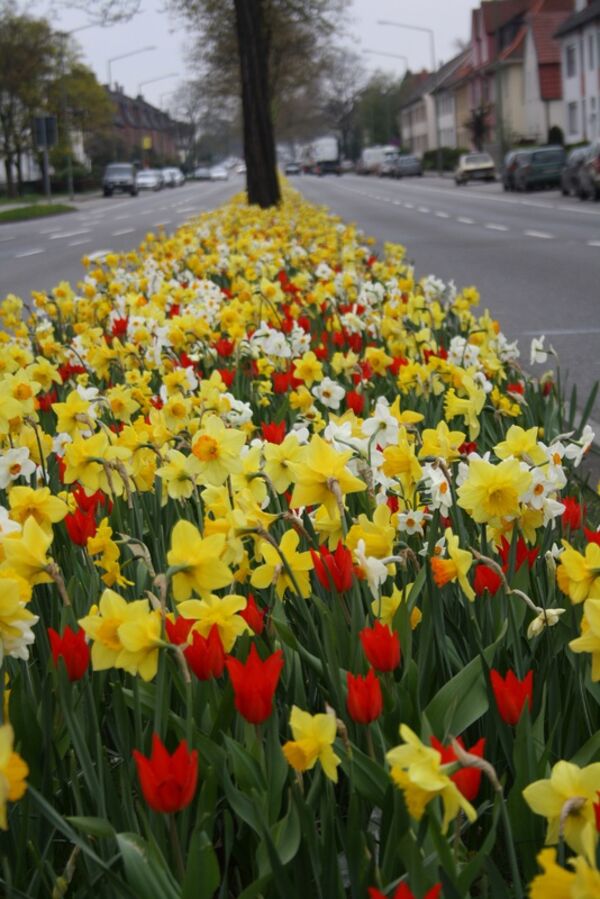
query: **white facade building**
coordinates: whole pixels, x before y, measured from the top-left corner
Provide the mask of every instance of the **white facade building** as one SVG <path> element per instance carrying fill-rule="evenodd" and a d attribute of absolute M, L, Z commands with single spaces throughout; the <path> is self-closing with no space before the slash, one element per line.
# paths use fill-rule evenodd
<path fill-rule="evenodd" d="M 600 0 L 585 4 L 585 0 L 576 0 L 576 12 L 561 25 L 556 34 L 561 43 L 563 99 L 564 105 L 565 139 L 567 143 L 589 141 L 600 138 Z"/>

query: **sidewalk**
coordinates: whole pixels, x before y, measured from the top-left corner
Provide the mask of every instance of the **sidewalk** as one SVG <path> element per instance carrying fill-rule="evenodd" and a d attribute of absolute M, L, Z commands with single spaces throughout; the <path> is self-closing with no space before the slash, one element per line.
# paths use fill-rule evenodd
<path fill-rule="evenodd" d="M 45 196 L 35 196 L 30 199 L 17 201 L 13 203 L 0 203 L 0 212 L 9 211 L 24 208 L 35 205 L 52 205 L 53 203 L 77 206 L 81 203 L 93 200 L 98 199 L 102 196 L 100 190 L 92 192 L 86 192 L 79 194 L 75 193 L 73 200 L 69 200 L 68 196 L 62 195 L 52 196 L 49 201 Z"/>

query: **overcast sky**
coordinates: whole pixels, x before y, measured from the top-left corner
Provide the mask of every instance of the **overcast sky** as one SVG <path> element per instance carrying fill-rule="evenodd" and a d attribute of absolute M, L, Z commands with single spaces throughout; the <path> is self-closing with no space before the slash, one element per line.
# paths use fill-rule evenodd
<path fill-rule="evenodd" d="M 130 22 L 105 29 L 97 27 L 87 29 L 75 35 L 82 49 L 85 62 L 94 70 L 100 81 L 106 83 L 108 58 L 153 45 L 157 49 L 113 62 L 112 79 L 122 84 L 129 95 L 136 96 L 140 82 L 152 79 L 162 79 L 141 87 L 144 97 L 155 105 L 168 106 L 170 96 L 180 81 L 191 74 L 186 67 L 186 40 L 184 22 L 161 11 L 166 4 L 163 0 L 142 0 L 143 12 Z M 446 61 L 456 53 L 456 40 L 469 38 L 470 12 L 477 0 L 419 0 L 419 4 L 405 0 L 353 0 L 351 19 L 347 24 L 348 42 L 356 51 L 371 50 L 408 56 L 409 68 L 416 70 L 430 65 L 429 43 L 427 34 L 376 24 L 378 19 L 393 19 L 403 23 L 434 28 L 438 61 Z M 52 25 L 57 29 L 70 30 L 89 23 L 90 19 L 82 11 L 61 9 L 51 14 Z M 399 75 L 404 71 L 404 60 L 365 53 L 364 60 L 367 70 L 383 69 Z M 48 0 L 36 0 L 35 10 L 48 14 Z"/>

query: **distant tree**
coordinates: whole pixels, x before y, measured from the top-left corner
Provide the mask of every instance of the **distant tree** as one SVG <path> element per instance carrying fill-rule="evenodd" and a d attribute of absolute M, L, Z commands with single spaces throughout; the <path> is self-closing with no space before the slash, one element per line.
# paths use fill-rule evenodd
<path fill-rule="evenodd" d="M 21 164 L 24 154 L 31 150 L 31 131 L 32 119 L 36 112 L 47 109 L 47 89 L 49 81 L 56 77 L 58 71 L 59 47 L 48 22 L 17 13 L 12 5 L 0 6 L 0 154 L 4 160 L 7 189 L 9 195 L 15 195 L 17 185 L 21 187 L 22 181 Z"/>
<path fill-rule="evenodd" d="M 275 129 L 279 122 L 289 138 L 292 122 L 291 110 L 295 107 L 300 110 L 315 109 L 319 107 L 319 94 L 315 89 L 334 35 L 339 30 L 341 13 L 349 5 L 347 0 L 218 0 L 171 0 L 173 6 L 185 15 L 198 32 L 203 79 L 209 90 L 230 97 L 241 93 L 248 201 L 267 207 L 279 201 L 275 153 Z M 302 112 L 296 116 L 298 123 L 303 120 Z M 312 105 L 306 100 L 312 96 Z"/>
<path fill-rule="evenodd" d="M 381 144 L 400 143 L 400 131 L 399 114 L 403 98 L 410 80 L 409 74 L 400 79 L 383 72 L 376 72 L 371 77 L 360 94 L 358 102 L 358 118 L 364 144 Z"/>
<path fill-rule="evenodd" d="M 490 132 L 490 124 L 489 120 L 490 108 L 486 105 L 482 104 L 472 110 L 469 118 L 464 122 L 464 126 L 467 130 L 470 136 L 473 146 L 480 152 Z"/>
<path fill-rule="evenodd" d="M 350 159 L 356 158 L 360 150 L 360 138 L 359 105 L 360 95 L 365 83 L 366 75 L 360 56 L 344 49 L 332 52 L 328 68 L 324 75 L 323 86 L 322 116 L 329 129 L 337 133 L 340 140 L 342 155 Z"/>

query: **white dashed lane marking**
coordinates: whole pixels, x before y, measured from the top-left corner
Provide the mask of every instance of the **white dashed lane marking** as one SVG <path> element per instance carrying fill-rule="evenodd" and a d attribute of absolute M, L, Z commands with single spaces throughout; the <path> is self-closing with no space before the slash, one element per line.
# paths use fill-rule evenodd
<path fill-rule="evenodd" d="M 525 235 L 533 238 L 542 239 L 553 239 L 553 235 L 547 232 L 532 230 L 525 230 Z"/>
<path fill-rule="evenodd" d="M 119 236 L 123 236 L 134 232 L 135 228 L 125 228 L 127 229 L 122 229 L 114 232 L 113 231 L 112 236 L 118 237 Z"/>
<path fill-rule="evenodd" d="M 463 224 L 473 225 L 475 223 L 473 219 L 466 217 L 457 217 L 457 221 Z"/>
<path fill-rule="evenodd" d="M 485 225 L 486 229 L 498 231 L 505 232 L 509 230 L 507 226 L 499 224 L 491 223 Z"/>
<path fill-rule="evenodd" d="M 86 234 L 90 234 L 90 229 L 82 229 L 76 231 L 57 233 L 50 235 L 49 240 L 63 239 L 80 236 Z"/>
<path fill-rule="evenodd" d="M 24 258 L 35 255 L 41 254 L 45 252 L 45 249 L 41 248 L 35 248 L 15 254 L 15 258 L 19 259 Z"/>

